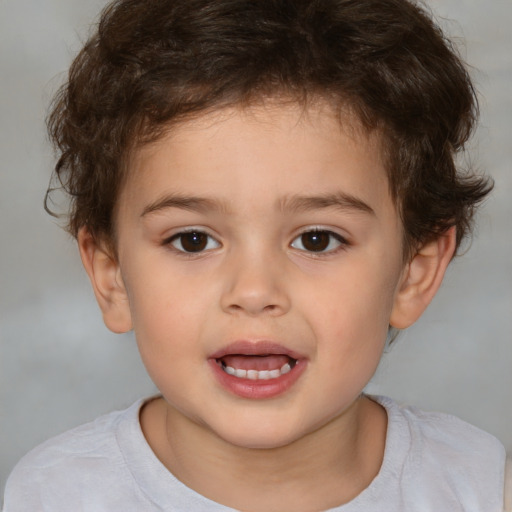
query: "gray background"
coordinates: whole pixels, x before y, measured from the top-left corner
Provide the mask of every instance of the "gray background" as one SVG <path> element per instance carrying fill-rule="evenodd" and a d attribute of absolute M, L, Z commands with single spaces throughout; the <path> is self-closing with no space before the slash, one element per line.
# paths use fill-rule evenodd
<path fill-rule="evenodd" d="M 67 66 L 87 34 L 89 25 L 105 2 L 100 0 L 0 0 L 0 444 L 0 490 L 14 464 L 26 451 L 49 437 L 155 391 L 139 361 L 132 335 L 113 336 L 104 327 L 73 242 L 42 209 L 42 200 L 54 158 L 44 132 L 44 117 L 50 97 L 62 80 Z M 512 139 L 512 4 L 510 0 L 431 0 L 427 3 L 443 18 L 442 23 L 453 37 L 466 39 L 465 53 L 481 96 L 482 120 L 480 130 L 472 145 L 472 159 L 495 178 L 496 190 L 481 212 L 475 242 L 465 256 L 453 263 L 439 295 L 421 320 L 403 336 L 385 358 L 369 390 L 432 409 L 451 412 L 495 434 L 512 452 Z"/>

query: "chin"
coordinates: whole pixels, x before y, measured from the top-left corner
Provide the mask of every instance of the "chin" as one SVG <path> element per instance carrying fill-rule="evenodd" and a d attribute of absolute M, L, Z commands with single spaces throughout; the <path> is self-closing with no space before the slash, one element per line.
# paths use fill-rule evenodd
<path fill-rule="evenodd" d="M 239 423 L 232 422 L 229 426 L 225 426 L 214 430 L 215 434 L 224 441 L 239 448 L 261 450 L 269 450 L 281 448 L 289 445 L 301 438 L 305 434 L 295 429 L 291 430 L 292 422 L 288 421 L 285 425 L 278 425 L 267 422 L 263 422 L 259 419 L 249 424 Z M 255 425 L 257 421 L 259 424 Z"/>

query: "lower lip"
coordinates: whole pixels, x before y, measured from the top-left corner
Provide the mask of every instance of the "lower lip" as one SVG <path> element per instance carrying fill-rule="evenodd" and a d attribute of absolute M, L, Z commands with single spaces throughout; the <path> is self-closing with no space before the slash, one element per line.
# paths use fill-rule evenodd
<path fill-rule="evenodd" d="M 299 378 L 306 368 L 306 360 L 298 360 L 293 368 L 287 373 L 276 378 L 267 380 L 255 380 L 240 378 L 227 374 L 214 358 L 208 361 L 217 379 L 223 388 L 236 395 L 243 398 L 254 399 L 260 399 L 273 398 L 281 395 L 287 392 Z"/>

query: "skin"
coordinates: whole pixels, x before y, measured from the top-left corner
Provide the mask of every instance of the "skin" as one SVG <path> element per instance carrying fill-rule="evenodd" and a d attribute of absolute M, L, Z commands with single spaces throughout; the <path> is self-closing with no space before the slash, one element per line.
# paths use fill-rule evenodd
<path fill-rule="evenodd" d="M 297 106 L 269 103 L 247 109 L 227 108 L 178 125 L 157 142 L 136 151 L 116 209 L 117 253 L 115 257 L 83 228 L 78 236 L 82 259 L 89 274 L 107 326 L 117 333 L 134 329 L 144 365 L 163 396 L 147 404 L 141 412 L 141 427 L 153 451 L 170 471 L 192 489 L 227 506 L 254 512 L 323 510 L 350 501 L 369 485 L 378 473 L 384 454 L 387 417 L 382 407 L 361 394 L 380 361 L 389 325 L 405 329 L 421 315 L 439 286 L 454 249 L 453 229 L 421 249 L 404 265 L 401 222 L 389 193 L 378 137 L 343 128 L 324 104 L 313 105 L 305 112 Z M 272 398 L 251 399 L 238 396 L 218 383 L 211 366 L 211 355 L 239 339 L 252 343 L 271 340 L 300 355 L 305 370 L 289 390 Z M 187 254 L 181 234 L 189 228 L 204 234 L 205 250 Z M 321 252 L 308 250 L 312 230 L 322 230 L 329 242 Z"/>

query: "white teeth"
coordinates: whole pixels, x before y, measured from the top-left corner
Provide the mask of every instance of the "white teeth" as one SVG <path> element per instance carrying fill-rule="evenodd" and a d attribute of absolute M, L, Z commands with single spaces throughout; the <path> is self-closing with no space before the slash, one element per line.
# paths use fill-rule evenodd
<path fill-rule="evenodd" d="M 285 363 L 280 369 L 268 370 L 264 370 L 260 371 L 251 369 L 250 370 L 238 369 L 228 366 L 221 366 L 224 371 L 230 375 L 240 378 L 246 378 L 252 380 L 268 380 L 277 378 L 291 371 L 291 367 L 289 363 Z"/>
<path fill-rule="evenodd" d="M 281 374 L 285 374 L 291 371 L 291 367 L 290 364 L 287 363 L 281 367 L 280 372 L 281 370 Z"/>
<path fill-rule="evenodd" d="M 259 372 L 256 370 L 247 370 L 247 378 L 251 380 L 257 380 L 259 377 Z"/>

